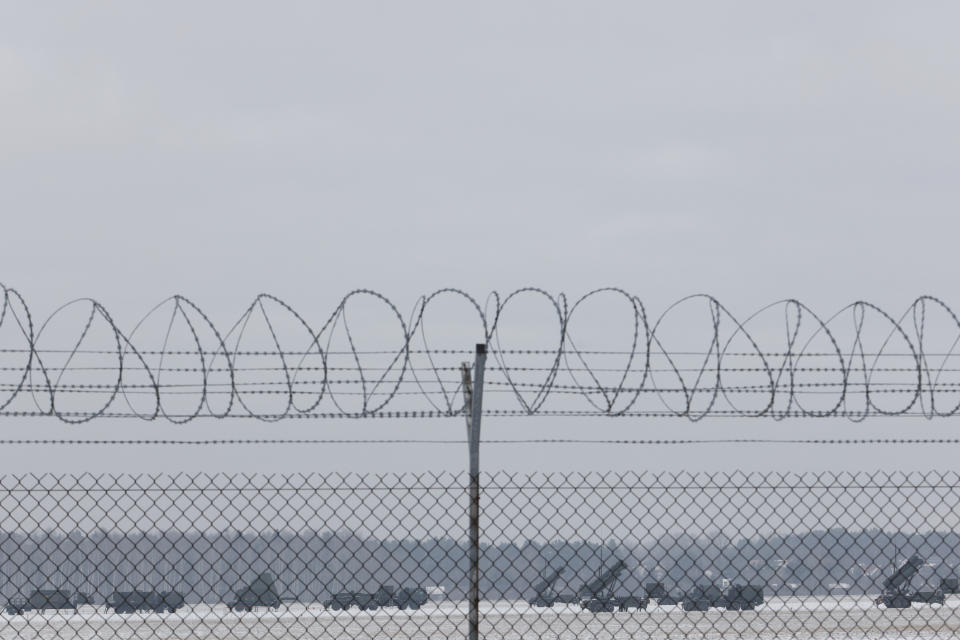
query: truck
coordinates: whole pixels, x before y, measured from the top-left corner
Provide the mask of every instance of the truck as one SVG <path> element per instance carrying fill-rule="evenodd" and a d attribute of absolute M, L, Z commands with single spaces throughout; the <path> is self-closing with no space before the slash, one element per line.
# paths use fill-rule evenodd
<path fill-rule="evenodd" d="M 332 597 L 323 603 L 324 607 L 333 610 L 347 610 L 355 606 L 362 611 L 367 610 L 374 610 L 382 606 L 387 606 L 393 603 L 394 593 L 394 587 L 387 585 L 381 585 L 376 592 L 355 592 L 347 591 L 335 593 Z"/>
<path fill-rule="evenodd" d="M 582 598 L 581 607 L 594 613 L 619 611 L 623 612 L 632 609 L 645 610 L 650 602 L 648 597 L 631 595 L 621 596 L 614 595 L 614 591 L 621 575 L 627 568 L 626 561 L 618 560 L 615 564 L 599 574 L 597 578 L 581 587 L 579 594 Z"/>
<path fill-rule="evenodd" d="M 347 610 L 355 606 L 362 611 L 367 610 L 375 610 L 382 607 L 394 606 L 404 609 L 418 609 L 430 599 L 426 590 L 418 586 L 414 587 L 408 586 L 397 589 L 392 585 L 382 585 L 374 592 L 355 592 L 347 591 L 335 593 L 327 600 L 322 603 L 325 608 L 333 610 Z"/>
<path fill-rule="evenodd" d="M 401 609 L 409 609 L 413 610 L 420 609 L 430 598 L 426 590 L 418 586 L 416 587 L 403 587 L 396 591 L 394 595 L 394 604 Z"/>
<path fill-rule="evenodd" d="M 682 602 L 682 609 L 685 611 L 706 611 L 713 607 L 717 607 L 722 606 L 723 592 L 721 588 L 715 585 L 709 584 L 700 584 L 695 586 L 684 594 Z"/>
<path fill-rule="evenodd" d="M 681 603 L 683 599 L 683 593 L 678 591 L 669 592 L 662 582 L 647 582 L 644 586 L 647 596 L 651 601 L 655 599 L 659 605 L 676 605 Z"/>
<path fill-rule="evenodd" d="M 724 608 L 728 610 L 752 610 L 764 602 L 763 585 L 730 583 L 723 586 L 712 584 L 698 584 L 682 596 L 682 607 L 684 611 L 706 611 L 712 608 Z"/>
<path fill-rule="evenodd" d="M 184 595 L 174 591 L 138 590 L 121 591 L 117 589 L 107 599 L 107 607 L 112 609 L 118 614 L 128 614 L 138 612 L 172 613 L 185 605 Z"/>
<path fill-rule="evenodd" d="M 73 609 L 76 613 L 77 606 L 71 591 L 62 589 L 36 589 L 25 598 L 15 598 L 10 600 L 5 609 L 8 614 L 19 615 L 32 610 L 38 611 L 68 609 Z"/>
<path fill-rule="evenodd" d="M 722 606 L 728 610 L 753 610 L 758 606 L 764 602 L 764 593 L 762 585 L 750 584 L 740 584 L 732 583 L 724 590 L 723 595 Z"/>
<path fill-rule="evenodd" d="M 659 599 L 669 596 L 668 592 L 662 582 L 647 582 L 644 586 L 647 596 L 651 599 Z"/>
<path fill-rule="evenodd" d="M 884 580 L 882 593 L 874 600 L 876 605 L 888 608 L 901 609 L 909 608 L 914 603 L 943 604 L 945 599 L 942 587 L 929 591 L 913 591 L 911 585 L 913 579 L 925 563 L 924 558 L 915 553 L 903 564 Z"/>

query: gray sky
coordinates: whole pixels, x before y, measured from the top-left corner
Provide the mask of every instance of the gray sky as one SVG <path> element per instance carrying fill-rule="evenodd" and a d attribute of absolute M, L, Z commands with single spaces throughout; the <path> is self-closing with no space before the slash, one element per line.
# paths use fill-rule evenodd
<path fill-rule="evenodd" d="M 954 3 L 804 3 L 788 6 L 765 3 L 489 3 L 472 10 L 448 3 L 352 4 L 239 5 L 235 3 L 15 5 L 0 6 L 0 281 L 21 291 L 41 318 L 72 297 L 94 296 L 127 328 L 167 295 L 183 293 L 228 327 L 259 292 L 275 293 L 317 323 L 354 287 L 382 290 L 407 314 L 418 296 L 444 286 L 462 287 L 477 296 L 532 285 L 576 296 L 597 286 L 618 285 L 640 296 L 655 314 L 688 293 L 710 292 L 742 316 L 776 300 L 795 296 L 825 315 L 858 298 L 900 313 L 918 295 L 929 293 L 956 303 L 954 269 L 960 133 L 960 46 L 954 34 L 960 11 Z M 955 449 L 732 447 L 672 449 L 490 446 L 484 451 L 486 468 L 548 469 L 930 467 L 955 466 Z M 466 453 L 455 448 L 309 447 L 262 450 L 51 450 L 10 448 L 0 453 L 5 470 L 386 469 L 459 468 Z M 536 418 L 486 421 L 486 436 L 772 436 L 954 435 L 953 421 L 844 422 L 622 421 Z M 462 422 L 193 423 L 189 426 L 101 423 L 69 428 L 51 421 L 5 422 L 7 436 L 116 436 L 461 436 Z"/>

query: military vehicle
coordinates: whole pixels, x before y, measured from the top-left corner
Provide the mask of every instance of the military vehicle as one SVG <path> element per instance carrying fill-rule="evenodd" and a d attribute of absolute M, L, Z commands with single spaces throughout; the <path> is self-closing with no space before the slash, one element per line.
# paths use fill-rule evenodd
<path fill-rule="evenodd" d="M 275 609 L 279 608 L 283 601 L 280 597 L 275 584 L 275 578 L 271 572 L 265 572 L 258 575 L 250 584 L 235 592 L 233 601 L 228 604 L 229 608 L 234 611 L 250 611 L 255 607 L 267 607 Z"/>
<path fill-rule="evenodd" d="M 566 572 L 566 568 L 562 567 L 553 570 L 538 583 L 533 588 L 535 595 L 527 601 L 530 605 L 540 607 L 551 607 L 558 603 L 579 603 L 581 599 L 578 594 L 573 593 L 561 594 L 556 591 L 555 587 L 561 576 Z"/>
<path fill-rule="evenodd" d="M 647 596 L 652 599 L 659 599 L 668 596 L 667 590 L 662 582 L 647 582 L 644 586 Z"/>
<path fill-rule="evenodd" d="M 759 585 L 729 584 L 722 586 L 711 584 L 699 584 L 682 596 L 682 607 L 684 611 L 706 611 L 712 608 L 724 608 L 728 610 L 752 610 L 764 602 L 763 587 Z"/>
<path fill-rule="evenodd" d="M 567 570 L 563 567 L 554 569 L 533 586 L 534 596 L 527 601 L 529 605 L 542 607 L 549 607 L 553 605 L 552 597 L 556 583 Z"/>
<path fill-rule="evenodd" d="M 424 588 L 416 587 L 404 587 L 398 590 L 392 585 L 381 585 L 376 592 L 337 592 L 329 599 L 323 602 L 324 607 L 333 610 L 347 610 L 355 606 L 361 610 L 375 610 L 381 607 L 395 606 L 404 609 L 418 609 L 429 600 L 429 596 Z"/>
<path fill-rule="evenodd" d="M 938 589 L 931 591 L 916 591 L 911 596 L 911 602 L 914 603 L 940 604 L 941 605 L 945 604 L 945 595 L 942 590 Z"/>
<path fill-rule="evenodd" d="M 322 603 L 324 608 L 336 611 L 343 610 L 347 610 L 356 605 L 361 610 L 367 610 L 369 606 L 373 601 L 373 597 L 370 593 L 347 592 L 337 592 Z"/>
<path fill-rule="evenodd" d="M 908 608 L 914 603 L 944 604 L 945 600 L 943 590 L 939 588 L 933 591 L 911 591 L 911 582 L 925 562 L 921 556 L 914 554 L 891 575 L 884 580 L 882 593 L 874 600 L 877 606 L 900 609 Z"/>
<path fill-rule="evenodd" d="M 340 592 L 336 593 L 329 599 L 323 603 L 324 607 L 333 610 L 347 610 L 354 606 L 358 607 L 361 611 L 368 610 L 374 610 L 382 606 L 390 606 L 393 602 L 393 586 L 380 586 L 378 590 L 374 593 L 364 592 Z"/>
<path fill-rule="evenodd" d="M 740 584 L 731 584 L 724 590 L 722 606 L 729 610 L 753 610 L 758 606 L 764 602 L 764 595 L 762 585 Z"/>
<path fill-rule="evenodd" d="M 581 587 L 579 594 L 582 598 L 581 607 L 586 610 L 596 613 L 602 612 L 625 611 L 632 609 L 646 609 L 649 603 L 649 599 L 643 596 L 614 596 L 614 590 L 619 580 L 620 576 L 627 567 L 626 562 L 618 559 L 615 564 L 599 574 L 597 578 Z"/>
<path fill-rule="evenodd" d="M 682 602 L 682 607 L 684 611 L 706 611 L 713 607 L 722 606 L 722 602 L 723 592 L 720 587 L 710 584 L 702 584 L 695 586 L 689 591 L 684 594 Z"/>
<path fill-rule="evenodd" d="M 669 593 L 662 582 L 648 582 L 644 586 L 647 596 L 651 600 L 656 600 L 661 605 L 676 605 L 681 603 L 684 595 L 680 592 Z"/>
<path fill-rule="evenodd" d="M 34 610 L 41 611 L 47 610 L 70 609 L 76 611 L 77 605 L 73 599 L 71 591 L 60 589 L 37 589 L 32 592 L 24 599 L 11 599 L 5 609 L 8 614 L 15 615 Z"/>
<path fill-rule="evenodd" d="M 419 587 L 403 587 L 394 594 L 394 603 L 401 609 L 411 609 L 415 610 L 419 608 L 429 601 L 429 596 L 423 588 Z"/>
<path fill-rule="evenodd" d="M 954 576 L 952 577 L 942 577 L 940 583 L 940 590 L 945 594 L 955 594 L 960 592 L 960 584 L 958 584 L 958 578 Z"/>
<path fill-rule="evenodd" d="M 158 613 L 167 612 L 172 613 L 186 604 L 182 594 L 172 591 L 139 590 L 121 591 L 113 591 L 107 599 L 107 607 L 112 609 L 119 614 L 125 614 L 148 611 Z"/>

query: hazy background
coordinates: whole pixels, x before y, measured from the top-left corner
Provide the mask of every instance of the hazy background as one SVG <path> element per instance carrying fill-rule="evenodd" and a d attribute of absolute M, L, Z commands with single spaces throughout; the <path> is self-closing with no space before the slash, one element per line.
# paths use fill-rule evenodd
<path fill-rule="evenodd" d="M 772 301 L 794 296 L 825 315 L 856 299 L 870 300 L 899 315 L 918 294 L 933 294 L 960 305 L 954 290 L 960 129 L 960 10 L 955 3 L 682 3 L 490 3 L 471 9 L 440 2 L 258 5 L 177 3 L 151 6 L 93 2 L 61 5 L 7 4 L 0 11 L 0 281 L 21 291 L 41 319 L 75 296 L 98 298 L 122 327 L 131 327 L 155 304 L 175 292 L 192 297 L 219 324 L 230 326 L 259 292 L 274 292 L 319 324 L 347 291 L 360 286 L 383 291 L 407 314 L 419 295 L 449 285 L 479 296 L 529 285 L 577 296 L 597 286 L 618 285 L 640 296 L 655 315 L 681 296 L 706 291 L 743 317 Z M 0 465 L 7 472 L 53 470 L 403 470 L 463 468 L 467 453 L 459 448 L 380 445 L 194 449 L 2 447 Z M 700 446 L 681 448 L 488 445 L 483 451 L 486 469 L 956 468 L 957 447 Z M 954 421 L 876 420 L 871 422 L 618 420 L 533 418 L 485 420 L 485 437 L 954 436 Z M 195 422 L 187 426 L 104 421 L 71 428 L 51 420 L 3 420 L 2 437 L 461 437 L 463 421 Z"/>

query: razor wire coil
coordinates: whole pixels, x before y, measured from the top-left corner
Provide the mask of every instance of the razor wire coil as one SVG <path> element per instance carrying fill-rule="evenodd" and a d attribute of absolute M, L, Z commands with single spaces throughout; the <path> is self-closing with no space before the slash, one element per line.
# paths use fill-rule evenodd
<path fill-rule="evenodd" d="M 439 299 L 452 301 L 470 314 L 469 341 L 488 346 L 487 392 L 502 400 L 485 408 L 485 415 L 536 416 L 679 417 L 695 421 L 708 417 L 816 418 L 841 417 L 857 421 L 876 416 L 942 418 L 960 412 L 960 319 L 941 299 L 923 295 L 897 316 L 862 300 L 823 318 L 798 300 L 783 300 L 739 320 L 713 296 L 693 296 L 680 300 L 654 318 L 637 296 L 616 288 L 596 289 L 574 300 L 534 288 L 519 289 L 504 296 L 492 293 L 483 305 L 464 291 L 445 288 L 420 298 L 406 319 L 391 300 L 372 290 L 350 291 L 321 324 L 312 325 L 287 302 L 266 294 L 258 296 L 229 329 L 220 329 L 198 305 L 183 296 L 173 296 L 157 306 L 130 330 L 123 332 L 102 303 L 88 299 L 70 302 L 37 323 L 23 297 L 14 289 L 4 286 L 0 314 L 0 416 L 51 416 L 72 424 L 100 417 L 126 417 L 182 423 L 201 417 L 276 420 L 295 418 L 370 417 L 449 417 L 463 414 L 459 361 L 471 358 L 472 350 L 436 346 L 430 331 Z M 601 298 L 612 299 L 625 313 L 624 348 L 596 348 L 583 338 L 578 315 Z M 538 333 L 553 336 L 556 348 L 517 348 L 507 343 L 512 309 L 520 298 L 532 299 L 556 319 Z M 396 333 L 394 348 L 369 348 L 361 344 L 352 309 L 363 298 L 383 312 L 382 334 Z M 668 338 L 677 314 L 692 308 L 708 329 L 696 339 L 704 348 L 673 347 Z M 50 344 L 52 327 L 71 312 L 79 315 L 66 348 Z M 249 348 L 249 335 L 255 320 L 269 348 Z M 277 397 L 279 405 L 256 406 L 257 398 Z M 768 319 L 782 317 L 779 333 L 769 331 Z M 147 336 L 144 327 L 152 323 L 165 328 Z M 70 404 L 78 396 L 92 399 L 89 405 Z M 179 345 L 170 344 L 173 332 L 181 336 Z M 196 374 L 190 382 L 172 377 Z"/>

